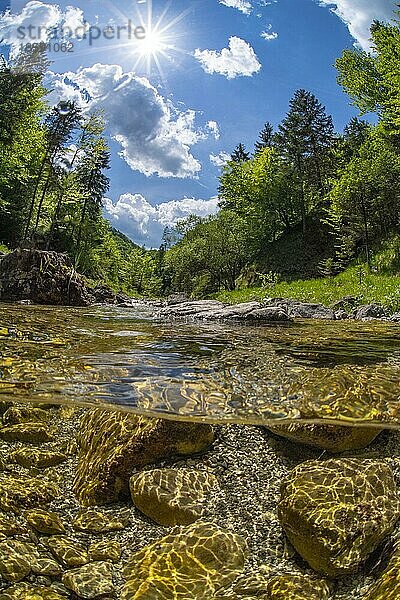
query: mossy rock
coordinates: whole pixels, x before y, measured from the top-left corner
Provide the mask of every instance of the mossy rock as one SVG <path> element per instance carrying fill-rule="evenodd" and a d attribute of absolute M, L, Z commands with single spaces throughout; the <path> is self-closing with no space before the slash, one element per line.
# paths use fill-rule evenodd
<path fill-rule="evenodd" d="M 89 555 L 90 561 L 105 561 L 118 562 L 120 559 L 122 551 L 121 546 L 118 541 L 110 540 L 103 540 L 96 542 L 92 543 L 89 548 Z"/>
<path fill-rule="evenodd" d="M 17 513 L 24 509 L 41 506 L 49 503 L 60 494 L 59 488 L 54 484 L 44 479 L 39 478 L 16 476 L 5 474 L 0 474 L 0 508 L 5 511 L 13 511 Z"/>
<path fill-rule="evenodd" d="M 110 563 L 104 562 L 90 563 L 78 569 L 74 569 L 65 573 L 62 579 L 63 584 L 80 598 L 90 600 L 107 595 L 113 595 L 114 589 L 112 577 L 112 567 Z"/>
<path fill-rule="evenodd" d="M 65 600 L 65 596 L 60 595 L 50 588 L 42 586 L 38 586 L 26 583 L 21 583 L 11 587 L 4 591 L 0 592 L 0 600 Z"/>
<path fill-rule="evenodd" d="M 60 452 L 38 448 L 28 448 L 22 448 L 15 451 L 11 454 L 11 459 L 19 465 L 29 469 L 31 468 L 44 469 L 60 464 L 68 459 L 66 455 Z"/>
<path fill-rule="evenodd" d="M 65 528 L 59 515 L 55 513 L 46 511 L 42 509 L 34 509 L 24 513 L 24 515 L 29 525 L 42 534 L 52 535 L 65 532 Z"/>
<path fill-rule="evenodd" d="M 132 476 L 130 480 L 130 489 L 133 502 L 140 511 L 157 523 L 164 526 L 189 525 L 201 517 L 206 506 L 205 501 L 209 497 L 212 490 L 218 487 L 217 479 L 213 475 L 206 472 L 187 469 L 157 469 L 146 471 Z"/>
<path fill-rule="evenodd" d="M 89 559 L 86 549 L 80 544 L 74 540 L 65 536 L 53 536 L 45 540 L 46 545 L 57 560 L 66 567 L 71 568 L 79 567 L 88 563 Z"/>
<path fill-rule="evenodd" d="M 73 522 L 74 529 L 82 532 L 98 534 L 113 531 L 123 530 L 128 524 L 130 519 L 130 515 L 128 512 L 117 514 L 108 514 L 95 510 L 87 510 L 80 513 Z"/>
<path fill-rule="evenodd" d="M 389 466 L 383 461 L 354 459 L 347 458 L 322 461 L 308 461 L 296 467 L 282 484 L 281 491 L 281 500 L 278 506 L 278 517 L 292 545 L 314 570 L 328 577 L 336 577 L 354 572 L 367 557 L 392 530 L 400 514 L 400 504 L 392 472 Z"/>
<path fill-rule="evenodd" d="M 21 442 L 26 443 L 39 444 L 51 441 L 53 438 L 46 425 L 40 423 L 31 422 L 14 425 L 6 426 L 0 429 L 0 439 L 7 442 Z"/>
<path fill-rule="evenodd" d="M 3 425 L 14 425 L 26 423 L 47 423 L 52 417 L 51 412 L 39 408 L 26 406 L 27 407 L 17 406 L 14 405 L 7 409 L 3 416 Z"/>
<path fill-rule="evenodd" d="M 198 521 L 190 526 L 175 529 L 167 536 L 145 547 L 131 557 L 123 572 L 127 582 L 122 591 L 121 600 L 176 600 L 210 600 L 216 591 L 229 586 L 243 570 L 246 552 L 246 544 L 243 538 L 229 531 L 217 528 L 215 525 Z"/>
<path fill-rule="evenodd" d="M 331 425 L 315 424 L 292 424 L 290 425 L 280 425 L 269 427 L 269 430 L 278 435 L 292 441 L 301 443 L 326 450 L 332 453 L 339 453 L 351 450 L 363 448 L 367 446 L 378 436 L 382 429 L 369 427 L 352 427 Z"/>
<path fill-rule="evenodd" d="M 365 596 L 362 597 L 362 600 L 399 600 L 400 596 L 400 543 L 397 544 L 387 567 L 374 585 L 370 589 Z"/>
<path fill-rule="evenodd" d="M 328 582 L 299 574 L 285 574 L 279 576 L 273 577 L 267 582 L 265 600 L 328 600 L 331 596 L 331 588 Z"/>
<path fill-rule="evenodd" d="M 154 419 L 98 409 L 87 413 L 81 423 L 79 441 L 81 447 L 78 466 L 73 488 L 76 496 L 80 503 L 85 506 L 103 505 L 117 501 L 121 495 L 127 496 L 129 492 L 129 479 L 135 469 L 173 456 L 194 454 L 205 450 L 213 442 L 213 431 L 210 425 Z"/>

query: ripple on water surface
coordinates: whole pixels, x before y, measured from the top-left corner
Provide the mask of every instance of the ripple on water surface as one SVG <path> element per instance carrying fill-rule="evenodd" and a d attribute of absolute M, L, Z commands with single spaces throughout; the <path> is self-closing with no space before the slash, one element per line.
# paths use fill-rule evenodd
<path fill-rule="evenodd" d="M 2 305 L 0 315 L 0 400 L 32 401 L 113 407 L 138 413 L 177 419 L 217 422 L 266 423 L 280 419 L 354 423 L 359 421 L 400 427 L 400 326 L 391 323 L 377 322 L 355 322 L 299 321 L 292 324 L 254 327 L 228 324 L 191 324 L 155 321 L 145 304 L 132 309 L 95 307 L 82 309 L 51 307 L 29 307 Z"/>

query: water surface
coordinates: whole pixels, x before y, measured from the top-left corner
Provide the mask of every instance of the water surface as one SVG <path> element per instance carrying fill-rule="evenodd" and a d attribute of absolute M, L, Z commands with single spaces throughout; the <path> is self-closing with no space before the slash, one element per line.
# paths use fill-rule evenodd
<path fill-rule="evenodd" d="M 158 321 L 153 318 L 151 306 L 141 305 L 132 308 L 97 307 L 77 308 L 0 305 L 0 400 L 31 401 L 108 407 L 147 415 L 186 420 L 266 424 L 280 420 L 339 422 L 351 425 L 363 422 L 388 427 L 400 427 L 400 325 L 380 322 L 355 322 L 297 321 L 291 324 L 254 327 L 230 324 L 200 324 Z"/>

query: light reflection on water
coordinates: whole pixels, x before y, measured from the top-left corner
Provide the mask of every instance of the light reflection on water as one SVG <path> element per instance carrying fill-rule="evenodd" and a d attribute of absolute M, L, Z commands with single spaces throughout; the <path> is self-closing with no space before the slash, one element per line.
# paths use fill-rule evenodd
<path fill-rule="evenodd" d="M 355 423 L 360 421 L 394 427 L 400 427 L 400 325 L 380 322 L 351 322 L 299 321 L 292 324 L 256 327 L 228 324 L 187 324 L 179 322 L 158 322 L 152 318 L 151 308 L 144 305 L 133 309 L 95 307 L 86 309 L 0 305 L 0 400 L 34 401 L 98 406 L 105 405 L 117 409 L 181 419 L 217 422 L 266 423 L 278 419 Z"/>

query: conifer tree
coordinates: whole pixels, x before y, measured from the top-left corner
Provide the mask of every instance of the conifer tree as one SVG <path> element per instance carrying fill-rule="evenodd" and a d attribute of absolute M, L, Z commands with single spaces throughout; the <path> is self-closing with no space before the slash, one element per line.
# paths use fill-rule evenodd
<path fill-rule="evenodd" d="M 240 142 L 237 147 L 235 149 L 231 156 L 231 160 L 234 162 L 238 163 L 242 163 L 247 161 L 250 159 L 250 155 L 245 149 L 244 145 Z"/>
<path fill-rule="evenodd" d="M 259 140 L 255 144 L 255 152 L 256 154 L 261 151 L 265 148 L 271 148 L 273 145 L 274 130 L 272 125 L 270 122 L 266 122 L 262 130 L 259 135 Z"/>

